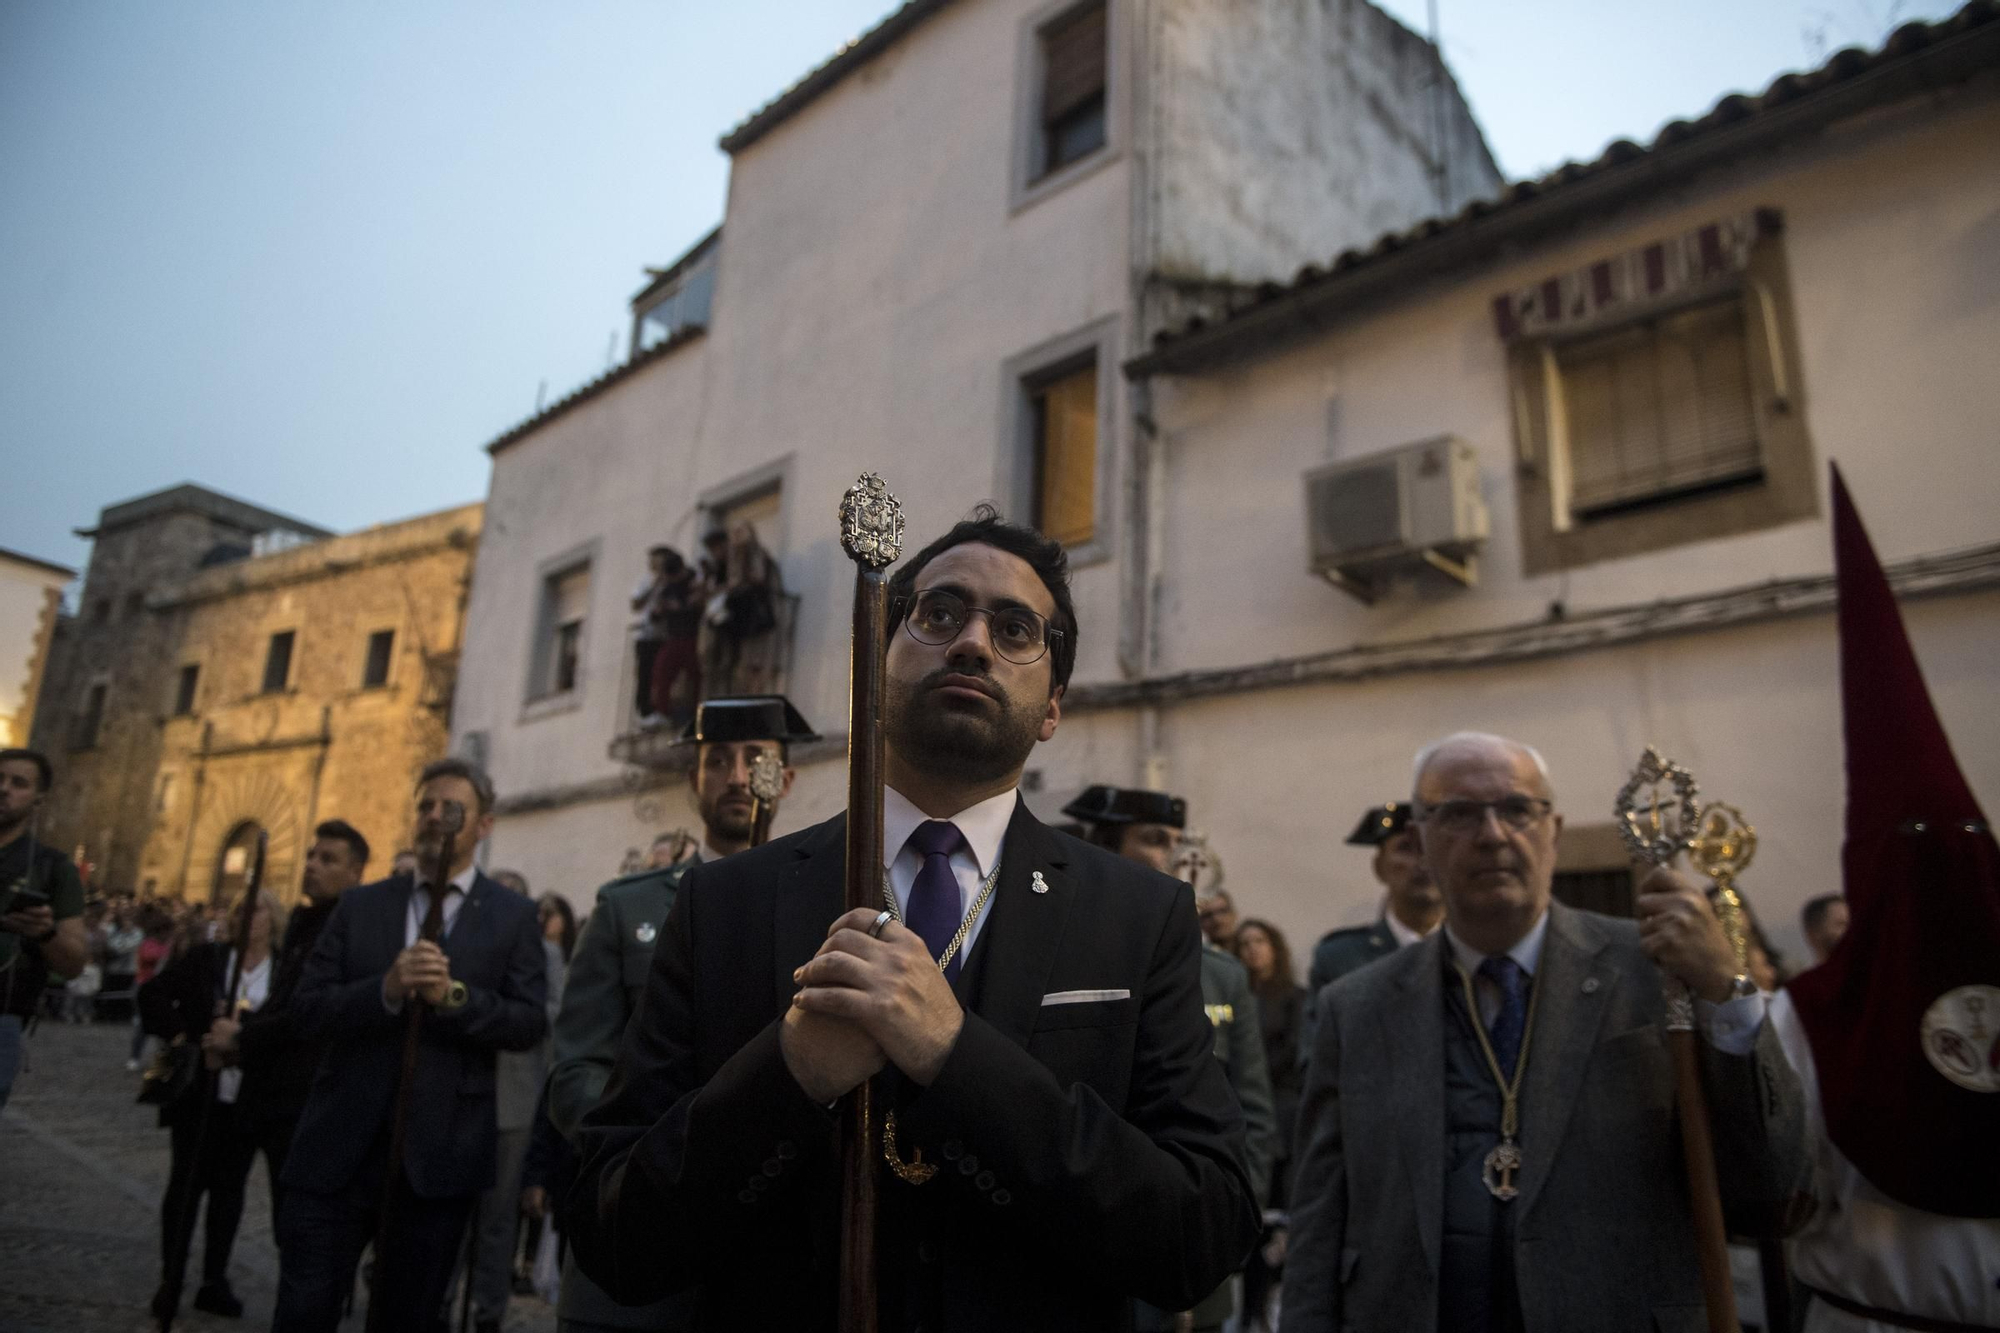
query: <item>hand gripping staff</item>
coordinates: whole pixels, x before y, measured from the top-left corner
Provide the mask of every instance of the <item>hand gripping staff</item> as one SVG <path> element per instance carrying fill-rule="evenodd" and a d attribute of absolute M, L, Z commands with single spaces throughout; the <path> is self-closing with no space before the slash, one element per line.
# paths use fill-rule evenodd
<path fill-rule="evenodd" d="M 1700 1077 L 1693 998 L 1687 986 L 1674 976 L 1661 975 L 1666 1002 L 1665 1025 L 1675 1070 L 1678 1112 L 1696 1248 L 1710 1333 L 1740 1333 L 1715 1161 L 1711 1123 Z M 1619 831 L 1636 859 L 1655 866 L 1667 866 L 1689 845 L 1702 821 L 1693 774 L 1649 746 L 1613 803 Z M 1664 783 L 1672 794 L 1663 804 L 1661 788 Z M 1641 807 L 1641 793 L 1647 793 L 1647 803 Z"/>
<path fill-rule="evenodd" d="M 882 705 L 885 656 L 890 629 L 884 572 L 901 554 L 904 521 L 901 506 L 878 475 L 866 472 L 844 494 L 839 507 L 843 547 L 856 566 L 851 655 L 849 789 L 846 832 L 844 910 L 871 907 L 878 903 L 883 872 L 883 818 L 884 746 Z M 878 1321 L 875 1252 L 877 1157 L 869 1085 L 865 1079 L 844 1101 L 841 1135 L 842 1225 L 839 1333 L 875 1333 Z"/>
<path fill-rule="evenodd" d="M 404 1040 L 401 1067 L 393 1113 L 383 1198 L 374 1248 L 378 1279 L 376 1291 L 370 1291 L 366 1333 L 381 1333 L 392 1314 L 377 1297 L 381 1265 L 389 1253 L 393 1235 L 393 1219 L 405 1147 L 406 1130 L 420 1050 L 422 1025 L 428 1006 L 419 994 L 404 996 Z M 441 940 L 444 923 L 444 902 L 450 885 L 457 833 L 464 827 L 465 812 L 461 802 L 443 801 L 440 816 L 442 836 L 439 852 L 430 874 L 430 902 L 419 932 L 419 939 L 436 943 Z"/>
<path fill-rule="evenodd" d="M 244 961 L 266 865 L 268 833 L 260 829 L 256 836 L 252 862 L 236 917 L 235 941 L 225 990 L 226 1000 L 218 1017 L 238 1018 Z M 201 1193 L 199 1183 L 206 1178 L 203 1159 L 207 1148 L 207 1135 L 218 1093 L 220 1066 L 210 1066 L 197 1113 L 197 1131 L 189 1186 L 176 1221 L 176 1237 L 191 1234 L 195 1208 Z M 156 1311 L 160 1333 L 170 1333 L 176 1310 Z M 178 1273 L 173 1288 L 179 1290 Z M 30 868 L 34 864 L 30 845 Z"/>

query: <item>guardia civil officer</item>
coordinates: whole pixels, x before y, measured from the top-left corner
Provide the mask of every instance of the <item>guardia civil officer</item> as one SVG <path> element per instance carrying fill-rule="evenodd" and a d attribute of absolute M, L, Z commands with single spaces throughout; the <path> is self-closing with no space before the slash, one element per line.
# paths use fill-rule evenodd
<path fill-rule="evenodd" d="M 1215 1028 L 1214 1051 L 1240 1101 L 1245 1115 L 1248 1165 L 1260 1203 L 1268 1197 L 1271 1169 L 1277 1154 L 1274 1100 L 1255 998 L 1245 969 L 1238 960 L 1205 938 L 1201 954 L 1201 984 L 1206 1012 Z M 1094 784 L 1063 809 L 1064 814 L 1085 823 L 1087 840 L 1143 865 L 1167 873 L 1186 822 L 1186 801 L 1160 792 Z M 1232 1284 L 1226 1282 L 1192 1309 L 1194 1331 L 1220 1329 L 1233 1310 Z M 1166 1313 L 1141 1305 L 1134 1322 L 1142 1330 L 1175 1328 Z"/>
<path fill-rule="evenodd" d="M 682 860 L 615 879 L 598 890 L 596 905 L 575 950 L 554 1032 L 554 1057 L 548 1093 L 549 1118 L 567 1138 L 601 1094 L 616 1059 L 619 1041 L 642 999 L 656 939 L 689 868 L 748 848 L 754 811 L 749 784 L 750 764 L 765 750 L 789 760 L 788 746 L 819 739 L 798 710 L 781 695 L 712 699 L 701 703 L 677 743 L 688 751 L 690 785 L 703 825 L 703 842 Z M 557 1312 L 563 1333 L 590 1333 L 602 1329 L 666 1330 L 688 1327 L 693 1296 L 685 1295 L 638 1307 L 619 1304 L 575 1265 L 573 1254 L 566 1258 Z M 782 791 L 788 792 L 795 772 L 786 764 Z"/>

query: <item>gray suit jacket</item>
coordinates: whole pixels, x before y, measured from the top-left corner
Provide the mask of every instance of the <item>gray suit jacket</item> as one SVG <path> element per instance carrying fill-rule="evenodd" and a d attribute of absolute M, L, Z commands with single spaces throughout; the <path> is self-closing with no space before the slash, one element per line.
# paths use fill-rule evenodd
<path fill-rule="evenodd" d="M 1536 985 L 1539 994 L 1522 1097 L 1522 1168 L 1513 1258 L 1528 1329 L 1705 1330 L 1658 973 L 1640 948 L 1636 924 L 1553 905 Z M 1440 933 L 1341 979 L 1324 991 L 1299 1127 L 1300 1150 L 1283 1318 L 1283 1333 L 1436 1328 L 1444 1185 L 1444 932 Z M 1734 1232 L 1770 1231 L 1806 1171 L 1800 1086 L 1767 1022 L 1749 1056 L 1729 1057 L 1700 1040 L 1725 1206 Z"/>

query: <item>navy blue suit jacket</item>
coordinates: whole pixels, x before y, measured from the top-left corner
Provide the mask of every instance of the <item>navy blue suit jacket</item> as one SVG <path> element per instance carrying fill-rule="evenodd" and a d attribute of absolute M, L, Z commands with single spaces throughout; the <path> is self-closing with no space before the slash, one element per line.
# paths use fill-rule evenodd
<path fill-rule="evenodd" d="M 532 1047 L 546 1033 L 546 964 L 535 904 L 479 874 L 442 943 L 453 977 L 467 985 L 468 1001 L 457 1011 L 430 1010 L 425 1016 L 403 1158 L 411 1187 L 422 1198 L 473 1196 L 493 1184 L 496 1167 L 495 1053 Z M 385 1142 L 400 1075 L 406 1018 L 384 1007 L 383 978 L 404 944 L 414 881 L 397 877 L 345 891 L 313 949 L 292 1002 L 300 1034 L 327 1044 L 282 1175 L 284 1187 L 331 1193 L 348 1187 L 371 1150 Z"/>

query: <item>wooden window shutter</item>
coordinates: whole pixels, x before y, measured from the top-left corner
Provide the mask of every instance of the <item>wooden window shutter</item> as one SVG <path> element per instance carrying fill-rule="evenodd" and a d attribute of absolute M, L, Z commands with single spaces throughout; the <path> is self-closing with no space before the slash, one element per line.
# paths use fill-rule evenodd
<path fill-rule="evenodd" d="M 1066 546 L 1087 542 L 1094 536 L 1098 373 L 1095 364 L 1047 384 L 1038 394 L 1037 523 L 1044 534 Z"/>
<path fill-rule="evenodd" d="M 1104 4 L 1091 5 L 1043 32 L 1044 72 L 1043 123 L 1056 121 L 1104 93 L 1106 81 L 1106 50 L 1107 16 Z"/>
<path fill-rule="evenodd" d="M 1734 297 L 1617 330 L 1561 349 L 1558 354 L 1568 430 L 1571 512 L 1582 513 L 1758 475 L 1762 469 L 1741 300 Z"/>

